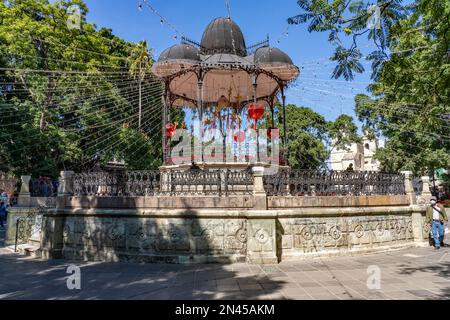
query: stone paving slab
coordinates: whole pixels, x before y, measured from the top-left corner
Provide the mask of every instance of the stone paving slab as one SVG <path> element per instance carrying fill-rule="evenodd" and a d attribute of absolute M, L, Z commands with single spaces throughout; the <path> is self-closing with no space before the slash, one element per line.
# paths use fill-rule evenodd
<path fill-rule="evenodd" d="M 307 300 L 392 299 L 405 300 L 450 299 L 450 247 L 445 247 L 438 251 L 428 248 L 414 248 L 377 254 L 350 257 L 316 258 L 307 261 L 285 262 L 278 265 L 250 265 L 243 263 L 238 264 L 180 265 L 118 263 L 54 261 L 44 261 L 15 254 L 4 248 L 0 248 L 0 299 L 150 299 L 154 300 L 175 299 L 199 300 L 212 299 L 246 300 L 253 299 L 273 300 L 284 299 Z M 72 264 L 81 267 L 81 290 L 69 290 L 66 285 L 67 277 L 67 267 Z M 380 289 L 371 290 L 367 286 L 367 267 L 377 265 L 381 272 Z"/>

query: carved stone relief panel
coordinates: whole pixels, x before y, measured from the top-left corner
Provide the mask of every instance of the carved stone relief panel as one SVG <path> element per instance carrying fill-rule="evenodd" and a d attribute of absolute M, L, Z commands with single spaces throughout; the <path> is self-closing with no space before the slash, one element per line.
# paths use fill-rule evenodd
<path fill-rule="evenodd" d="M 411 216 L 400 216 L 378 215 L 376 216 L 361 216 L 347 217 L 293 218 L 279 219 L 278 233 L 281 240 L 282 249 L 291 250 L 299 250 L 302 252 L 315 252 L 326 251 L 329 249 L 351 248 L 357 246 L 371 246 L 386 243 L 407 241 L 413 239 Z"/>
<path fill-rule="evenodd" d="M 67 217 L 63 227 L 63 241 L 66 248 L 97 251 L 101 250 L 150 254 L 168 254 L 172 253 L 189 254 L 241 254 L 245 255 L 247 240 L 246 219 L 232 219 L 156 218 L 126 218 L 122 217 L 112 218 L 86 217 Z"/>

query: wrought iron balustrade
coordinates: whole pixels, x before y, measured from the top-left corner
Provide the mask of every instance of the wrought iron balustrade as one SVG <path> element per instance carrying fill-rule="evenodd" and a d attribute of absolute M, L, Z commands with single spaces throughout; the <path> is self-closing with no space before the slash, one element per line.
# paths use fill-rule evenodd
<path fill-rule="evenodd" d="M 74 178 L 74 195 L 79 196 L 148 196 L 169 195 L 173 196 L 196 195 L 226 195 L 251 194 L 253 187 L 253 175 L 250 169 L 240 171 L 226 170 L 204 170 L 196 169 L 185 171 L 169 171 L 165 172 L 155 171 L 96 172 L 76 174 Z M 294 170 L 284 169 L 273 175 L 264 176 L 264 187 L 268 196 L 348 196 L 371 195 L 405 195 L 405 177 L 401 174 L 392 174 L 364 171 L 336 171 Z"/>
<path fill-rule="evenodd" d="M 239 171 L 235 171 L 229 170 L 225 171 L 225 178 L 224 185 L 226 194 L 250 194 L 253 189 L 253 175 L 250 168 L 245 170 Z"/>
<path fill-rule="evenodd" d="M 277 196 L 289 195 L 294 196 L 338 196 L 347 195 L 351 196 L 366 195 L 398 195 L 405 194 L 404 177 L 402 174 L 390 174 L 377 172 L 361 171 L 328 171 L 306 170 L 280 170 L 277 174 L 270 176 L 266 176 L 264 179 L 265 190 L 268 195 Z"/>
<path fill-rule="evenodd" d="M 29 241 L 30 238 L 34 238 L 34 240 L 40 240 L 43 222 L 43 216 L 46 211 L 49 207 L 50 201 L 47 201 L 46 203 L 30 210 L 26 215 L 19 217 L 16 221 L 15 240 L 14 247 L 14 251 L 17 252 L 18 245 L 25 244 Z"/>
<path fill-rule="evenodd" d="M 75 174 L 73 178 L 73 191 L 76 196 L 117 196 L 122 194 L 121 189 L 118 183 L 118 175 L 105 172 L 91 172 L 87 173 L 83 173 Z"/>
<path fill-rule="evenodd" d="M 279 170 L 276 174 L 272 175 L 267 175 L 263 177 L 264 185 L 265 190 L 267 195 L 272 196 L 276 195 L 281 196 L 285 196 L 290 194 L 289 189 L 289 175 L 291 173 L 287 170 Z"/>
<path fill-rule="evenodd" d="M 95 172 L 75 174 L 73 178 L 74 185 L 73 190 L 75 196 L 96 196 L 100 197 L 121 196 L 148 196 L 169 195 L 173 196 L 192 195 L 217 195 L 240 194 L 247 194 L 251 193 L 253 184 L 253 175 L 249 169 L 243 171 L 221 170 L 205 170 L 169 171 L 165 172 L 155 171 L 135 171 L 113 172 Z"/>
<path fill-rule="evenodd" d="M 74 194 L 77 196 L 137 196 L 154 195 L 158 193 L 160 188 L 160 171 L 140 171 L 106 172 L 100 171 L 102 172 L 95 172 L 75 174 L 73 179 L 74 183 Z"/>
<path fill-rule="evenodd" d="M 221 195 L 223 191 L 221 181 L 221 171 L 219 170 L 210 171 L 196 170 L 191 170 L 187 171 L 179 172 L 174 171 L 170 172 L 170 179 L 166 182 L 170 185 L 167 189 L 170 195 Z"/>
<path fill-rule="evenodd" d="M 123 175 L 123 180 L 125 184 L 125 189 L 124 194 L 128 196 L 148 196 L 157 195 L 160 191 L 160 171 L 126 171 Z"/>
<path fill-rule="evenodd" d="M 422 194 L 423 190 L 423 182 L 421 177 L 414 177 L 412 180 L 413 184 L 413 188 L 415 193 L 417 196 Z"/>

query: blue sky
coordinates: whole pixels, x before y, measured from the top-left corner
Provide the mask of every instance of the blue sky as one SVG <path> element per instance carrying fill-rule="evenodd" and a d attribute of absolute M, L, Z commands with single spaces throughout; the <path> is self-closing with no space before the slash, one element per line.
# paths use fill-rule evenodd
<path fill-rule="evenodd" d="M 331 80 L 331 74 L 335 64 L 328 60 L 334 49 L 328 42 L 326 33 L 308 33 L 305 25 L 289 27 L 288 36 L 282 36 L 288 26 L 287 19 L 300 11 L 295 0 L 230 0 L 232 19 L 240 25 L 248 45 L 264 40 L 269 34 L 271 46 L 278 47 L 290 55 L 296 65 L 303 70 L 296 85 L 287 92 L 288 103 L 310 107 L 330 120 L 333 120 L 342 113 L 354 116 L 354 95 L 358 93 L 367 93 L 365 89 L 370 81 L 370 64 L 365 61 L 366 73 L 357 76 L 353 82 L 342 80 Z M 154 50 L 156 58 L 166 48 L 174 44 L 179 43 L 180 39 L 174 39 L 175 32 L 166 25 L 161 25 L 160 18 L 151 11 L 149 7 L 143 4 L 142 11 L 138 10 L 139 0 L 85 0 L 89 8 L 88 21 L 94 23 L 99 27 L 110 27 L 115 34 L 129 41 L 137 42 L 145 39 Z M 208 23 L 216 17 L 227 15 L 226 0 L 149 0 L 150 4 L 171 24 L 175 26 L 177 30 L 193 40 L 200 41 L 203 32 Z M 361 45 L 363 53 L 369 52 L 373 47 L 362 39 Z"/>

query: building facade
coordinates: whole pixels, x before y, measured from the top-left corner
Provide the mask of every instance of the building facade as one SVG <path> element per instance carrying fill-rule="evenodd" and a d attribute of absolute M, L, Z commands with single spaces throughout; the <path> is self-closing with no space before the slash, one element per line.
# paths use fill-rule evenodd
<path fill-rule="evenodd" d="M 379 145 L 378 139 L 371 140 L 364 136 L 362 142 L 349 144 L 346 149 L 342 149 L 336 148 L 332 150 L 330 157 L 330 165 L 332 170 L 340 171 L 345 170 L 351 166 L 357 171 L 380 171 L 380 164 L 374 157 Z"/>

